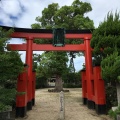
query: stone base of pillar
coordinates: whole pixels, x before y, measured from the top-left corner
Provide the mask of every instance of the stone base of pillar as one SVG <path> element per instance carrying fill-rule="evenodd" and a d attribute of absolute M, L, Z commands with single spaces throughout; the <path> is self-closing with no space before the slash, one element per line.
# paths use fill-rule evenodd
<path fill-rule="evenodd" d="M 95 111 L 96 109 L 97 114 L 106 114 L 106 105 L 104 104 L 105 105 L 100 105 L 96 104 L 95 107 Z"/>
<path fill-rule="evenodd" d="M 83 98 L 83 104 L 86 105 L 87 105 L 87 98 Z"/>
<path fill-rule="evenodd" d="M 87 100 L 87 105 L 89 109 L 95 109 L 95 102 L 90 100 Z"/>
<path fill-rule="evenodd" d="M 32 106 L 36 105 L 35 104 L 35 99 L 32 99 Z"/>
<path fill-rule="evenodd" d="M 27 109 L 26 105 L 25 107 L 16 107 L 16 117 L 25 117 L 26 115 Z"/>
<path fill-rule="evenodd" d="M 117 120 L 120 120 L 120 115 L 117 115 Z"/>
<path fill-rule="evenodd" d="M 32 110 L 32 100 L 28 102 L 27 105 L 27 110 Z"/>

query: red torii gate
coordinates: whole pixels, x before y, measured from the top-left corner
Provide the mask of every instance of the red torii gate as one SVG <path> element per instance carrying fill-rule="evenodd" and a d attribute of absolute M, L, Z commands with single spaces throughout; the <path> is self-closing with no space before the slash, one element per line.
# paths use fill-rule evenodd
<path fill-rule="evenodd" d="M 35 83 L 33 77 L 34 74 L 32 72 L 32 57 L 33 51 L 84 51 L 85 55 L 85 62 L 86 70 L 84 71 L 82 71 L 82 91 L 83 103 L 86 104 L 87 104 L 88 108 L 92 109 L 96 109 L 97 113 L 105 113 L 105 107 L 106 103 L 105 96 L 104 81 L 101 79 L 100 72 L 101 74 L 100 67 L 97 67 L 93 69 L 92 64 L 92 53 L 91 55 L 92 50 L 90 46 L 90 41 L 92 37 L 91 30 L 66 30 L 65 38 L 68 39 L 83 39 L 84 41 L 84 43 L 83 44 L 71 45 L 66 45 L 63 47 L 54 47 L 53 45 L 49 44 L 37 44 L 33 43 L 34 38 L 51 39 L 53 38 L 52 30 L 40 29 L 30 29 L 18 28 L 14 28 L 14 33 L 11 34 L 11 37 L 14 38 L 25 38 L 27 42 L 24 44 L 8 44 L 9 51 L 10 50 L 15 50 L 22 51 L 26 51 L 26 63 L 29 67 L 28 68 L 28 81 L 26 85 L 26 80 L 25 78 L 24 80 L 26 74 L 22 75 L 22 78 L 20 79 L 24 79 L 23 81 L 19 82 L 18 80 L 18 87 L 20 91 L 26 91 L 27 93 L 27 97 L 25 96 L 20 98 L 19 96 L 16 102 L 18 104 L 16 105 L 17 109 L 17 116 L 21 116 L 21 117 L 25 116 L 26 112 L 26 108 L 29 110 L 33 109 L 32 108 L 32 106 L 35 100 L 35 95 L 34 97 L 35 89 L 34 85 Z M 2 27 L 5 29 L 10 29 L 10 27 Z M 24 86 L 24 87 L 22 86 L 23 84 Z"/>

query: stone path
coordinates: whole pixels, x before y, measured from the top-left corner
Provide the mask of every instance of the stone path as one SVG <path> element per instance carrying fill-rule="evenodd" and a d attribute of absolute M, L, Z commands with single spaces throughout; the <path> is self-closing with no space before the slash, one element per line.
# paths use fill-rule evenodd
<path fill-rule="evenodd" d="M 15 120 L 59 120 L 59 112 L 60 108 L 59 99 L 59 93 L 50 93 L 49 94 L 48 89 L 38 89 L 40 90 L 36 90 L 36 104 L 33 108 L 32 110 L 27 112 L 27 116 L 24 118 L 19 118 Z M 111 120 L 108 116 L 104 115 L 97 115 L 95 112 L 95 111 L 89 109 L 85 106 L 82 103 L 82 97 L 81 99 L 82 93 L 81 88 L 74 89 L 70 89 L 69 88 L 70 92 L 65 93 L 65 120 Z"/>

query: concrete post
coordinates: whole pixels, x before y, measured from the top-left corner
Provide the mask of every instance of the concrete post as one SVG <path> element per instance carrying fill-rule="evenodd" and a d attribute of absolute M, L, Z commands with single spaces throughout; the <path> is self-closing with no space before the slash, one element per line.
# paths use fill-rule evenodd
<path fill-rule="evenodd" d="M 62 90 L 60 93 L 60 120 L 64 120 L 65 118 L 65 106 L 64 93 Z"/>

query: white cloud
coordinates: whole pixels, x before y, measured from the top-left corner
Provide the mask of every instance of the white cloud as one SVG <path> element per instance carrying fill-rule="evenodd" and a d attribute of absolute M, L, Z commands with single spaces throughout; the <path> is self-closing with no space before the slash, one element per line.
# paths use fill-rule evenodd
<path fill-rule="evenodd" d="M 9 17 L 8 15 L 3 12 L 0 11 L 0 20 L 3 24 L 7 26 L 12 26 L 10 25 L 14 23 L 13 22 Z"/>
<path fill-rule="evenodd" d="M 67 5 L 68 6 L 72 4 L 73 0 L 59 0 L 55 1 L 57 0 L 52 0 L 51 4 L 52 3 L 58 3 L 60 7 L 61 6 Z"/>
<path fill-rule="evenodd" d="M 76 58 L 75 57 L 74 62 L 76 71 L 78 71 L 82 69 L 84 67 L 82 66 L 84 62 L 85 64 L 85 57 L 83 56 L 81 56 Z"/>
<path fill-rule="evenodd" d="M 63 0 L 44 0 L 45 1 L 39 0 L 6 0 L 2 0 L 2 2 L 0 4 L 0 21 L 4 21 L 2 22 L 6 25 L 10 25 L 10 23 L 12 27 L 15 23 L 16 28 L 17 27 L 25 27 L 30 28 L 31 24 L 35 23 L 35 19 L 36 17 L 41 15 L 42 10 L 50 4 L 53 3 L 57 3 L 61 6 L 66 5 L 72 5 L 70 4 L 74 1 L 72 0 L 67 1 Z M 93 9 L 92 12 L 91 12 L 87 14 L 90 18 L 94 20 L 95 26 L 97 27 L 101 21 L 103 21 L 105 17 L 109 11 L 113 11 L 120 10 L 119 5 L 120 7 L 120 3 L 119 0 L 86 0 L 81 0 L 83 1 L 90 2 L 91 5 Z M 16 22 L 9 18 L 9 15 L 16 16 L 19 18 Z M 24 9 L 25 11 L 22 10 Z M 5 15 L 2 15 L 3 14 Z M 14 24 L 13 23 L 14 21 Z"/>
<path fill-rule="evenodd" d="M 71 5 L 71 4 L 73 0 L 68 1 L 60 0 L 56 1 L 54 0 L 48 1 L 44 0 L 46 1 L 35 0 L 37 1 L 31 0 L 30 0 L 29 4 L 27 0 L 27 2 L 24 0 L 20 0 L 21 5 L 25 7 L 27 12 L 23 13 L 23 15 L 18 19 L 20 20 L 17 20 L 15 24 L 17 27 L 21 27 L 30 28 L 31 26 L 31 24 L 36 23 L 35 19 L 37 16 L 41 16 L 42 14 L 41 15 L 42 10 L 50 4 L 55 3 L 59 3 L 60 6 L 67 5 Z"/>
<path fill-rule="evenodd" d="M 9 43 L 7 44 L 20 44 L 25 43 L 27 42 L 22 39 L 17 38 L 13 38 L 7 42 Z M 21 59 L 23 62 L 24 64 L 25 62 L 25 57 L 26 59 L 25 55 L 26 57 L 26 52 L 24 51 L 19 51 L 19 52 L 21 55 Z"/>
<path fill-rule="evenodd" d="M 21 8 L 18 0 L 3 0 L 1 4 L 3 5 L 1 7 L 4 12 L 9 15 L 15 16 L 19 15 L 22 11 L 22 9 Z"/>
<path fill-rule="evenodd" d="M 120 6 L 119 8 L 120 4 L 119 0 L 113 0 L 115 1 L 111 0 L 91 0 L 87 2 L 90 2 L 91 5 L 93 10 L 91 10 L 93 11 L 87 14 L 92 20 L 93 20 L 96 27 L 98 27 L 100 22 L 103 22 L 105 17 L 106 17 L 107 13 L 111 11 L 114 12 L 117 10 L 120 11 Z"/>
<path fill-rule="evenodd" d="M 31 24 L 35 23 L 35 18 L 40 15 L 41 15 L 41 12 L 44 7 L 43 5 L 43 8 L 41 4 L 39 0 L 39 3 L 38 0 L 36 1 L 38 2 L 35 2 L 33 1 L 26 4 L 26 3 L 25 1 L 23 5 L 22 2 L 22 0 L 21 0 L 21 4 L 25 7 L 27 12 L 24 12 L 21 17 L 17 20 L 15 24 L 17 27 L 30 28 L 31 26 Z"/>
<path fill-rule="evenodd" d="M 22 39 L 18 38 L 13 38 L 8 41 L 10 44 L 20 44 L 25 43 L 27 42 Z"/>

